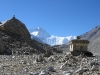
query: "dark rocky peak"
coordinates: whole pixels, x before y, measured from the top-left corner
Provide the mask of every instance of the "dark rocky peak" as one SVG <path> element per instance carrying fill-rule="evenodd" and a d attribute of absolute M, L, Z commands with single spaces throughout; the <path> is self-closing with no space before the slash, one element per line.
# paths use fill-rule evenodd
<path fill-rule="evenodd" d="M 15 18 L 15 17 L 14 15 L 11 19 L 6 21 L 2 22 L 2 24 L 0 24 L 0 30 L 7 32 L 11 32 L 10 33 L 19 35 L 26 38 L 30 38 L 30 33 L 29 33 L 27 28 L 26 27 L 22 22 Z"/>

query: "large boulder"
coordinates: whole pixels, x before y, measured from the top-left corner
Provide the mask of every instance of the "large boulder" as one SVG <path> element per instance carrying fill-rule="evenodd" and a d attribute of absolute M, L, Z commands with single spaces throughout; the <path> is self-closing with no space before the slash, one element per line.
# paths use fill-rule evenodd
<path fill-rule="evenodd" d="M 26 27 L 22 22 L 15 18 L 15 16 L 13 17 L 9 20 L 5 21 L 0 24 L 0 30 L 7 32 L 11 32 L 10 33 L 19 35 L 26 38 L 30 38 L 30 33 L 28 31 Z"/>

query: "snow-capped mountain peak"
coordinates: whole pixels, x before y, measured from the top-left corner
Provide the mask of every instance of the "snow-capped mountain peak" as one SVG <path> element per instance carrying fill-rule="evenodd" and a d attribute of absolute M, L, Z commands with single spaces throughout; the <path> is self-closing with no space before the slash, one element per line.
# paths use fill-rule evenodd
<path fill-rule="evenodd" d="M 69 40 L 69 41 L 73 39 L 76 39 L 76 36 L 71 36 L 73 35 L 65 37 Z"/>
<path fill-rule="evenodd" d="M 36 27 L 38 28 L 32 29 L 31 28 L 30 33 L 32 38 L 36 37 L 42 41 L 43 42 L 50 45 L 57 45 L 66 44 L 71 40 L 76 38 L 76 36 L 72 36 L 62 37 L 51 35 L 44 30 L 44 29 L 40 27 Z"/>
<path fill-rule="evenodd" d="M 39 38 L 45 38 L 50 37 L 50 34 L 45 31 L 45 30 L 40 27 L 36 27 L 38 28 L 32 29 L 30 31 L 31 35 L 33 35 Z"/>

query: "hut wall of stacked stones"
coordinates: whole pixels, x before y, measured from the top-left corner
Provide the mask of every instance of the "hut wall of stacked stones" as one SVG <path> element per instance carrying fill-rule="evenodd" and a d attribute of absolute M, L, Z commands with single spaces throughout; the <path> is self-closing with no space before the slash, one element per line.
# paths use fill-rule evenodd
<path fill-rule="evenodd" d="M 70 47 L 70 51 L 80 50 L 79 51 L 81 50 L 82 51 L 87 51 L 89 42 L 88 40 L 81 40 L 77 38 L 78 39 L 72 40 L 69 42 Z"/>

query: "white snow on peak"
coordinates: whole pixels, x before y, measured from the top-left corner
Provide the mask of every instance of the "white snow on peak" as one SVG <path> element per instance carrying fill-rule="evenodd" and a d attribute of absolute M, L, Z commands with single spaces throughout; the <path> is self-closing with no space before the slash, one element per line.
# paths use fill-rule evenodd
<path fill-rule="evenodd" d="M 32 29 L 30 31 L 31 37 L 34 38 L 34 36 L 38 38 L 43 42 L 52 46 L 55 45 L 68 44 L 69 41 L 73 39 L 76 39 L 76 36 L 70 36 L 62 37 L 51 35 L 45 31 L 45 30 L 40 27 L 36 27 L 38 28 Z"/>
<path fill-rule="evenodd" d="M 65 37 L 69 40 L 69 41 L 73 39 L 76 39 L 76 36 L 71 36 L 73 35 Z"/>
<path fill-rule="evenodd" d="M 30 34 L 35 36 L 41 39 L 42 39 L 52 36 L 50 34 L 45 31 L 45 30 L 40 27 L 36 27 L 38 28 L 32 29 L 30 30 Z"/>
<path fill-rule="evenodd" d="M 35 36 L 39 35 L 38 34 L 38 32 L 32 32 L 31 34 Z"/>

